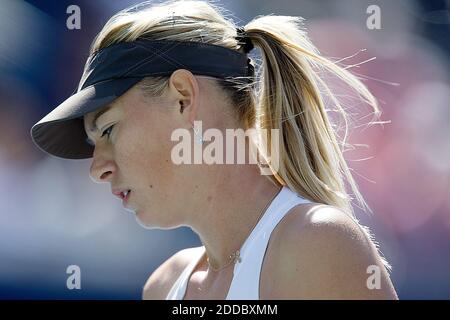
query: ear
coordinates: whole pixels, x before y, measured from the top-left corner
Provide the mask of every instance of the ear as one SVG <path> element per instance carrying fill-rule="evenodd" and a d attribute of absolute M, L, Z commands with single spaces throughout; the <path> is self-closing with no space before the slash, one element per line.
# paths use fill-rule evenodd
<path fill-rule="evenodd" d="M 189 71 L 185 69 L 179 69 L 173 72 L 169 80 L 169 91 L 171 96 L 171 100 L 175 101 L 178 107 L 178 111 L 189 123 L 193 124 L 197 117 L 198 113 L 198 109 L 199 85 L 194 75 Z"/>

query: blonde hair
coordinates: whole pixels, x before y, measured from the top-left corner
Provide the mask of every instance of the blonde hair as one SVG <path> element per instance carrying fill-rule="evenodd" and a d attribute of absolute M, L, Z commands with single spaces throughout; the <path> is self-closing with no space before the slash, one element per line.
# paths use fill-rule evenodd
<path fill-rule="evenodd" d="M 343 147 L 349 146 L 346 141 L 348 122 L 346 111 L 321 77 L 322 72 L 326 71 L 339 78 L 356 92 L 360 98 L 373 108 L 375 116 L 381 115 L 376 100 L 361 81 L 344 68 L 322 56 L 308 38 L 302 24 L 302 19 L 298 17 L 270 15 L 255 18 L 244 27 L 248 36 L 256 47 L 260 47 L 263 60 L 254 83 L 246 84 L 237 79 L 217 79 L 217 83 L 228 92 L 239 119 L 246 128 L 255 127 L 262 129 L 279 129 L 280 142 L 279 155 L 279 169 L 271 179 L 289 187 L 299 194 L 313 201 L 330 205 L 340 208 L 355 218 L 352 206 L 352 199 L 347 192 L 345 184 L 347 182 L 362 209 L 370 209 L 361 195 L 343 156 Z M 226 17 L 223 9 L 204 1 L 167 1 L 159 4 L 147 2 L 120 12 L 112 17 L 97 36 L 91 48 L 91 54 L 101 49 L 120 42 L 133 41 L 139 38 L 147 38 L 157 40 L 174 40 L 203 42 L 222 46 L 235 50 L 243 50 L 236 39 L 236 25 Z M 325 98 L 330 99 L 345 122 L 345 135 L 341 142 L 329 118 L 325 104 Z M 168 77 L 149 77 L 140 84 L 152 95 L 159 96 L 167 84 Z M 266 157 L 270 160 L 270 150 Z"/>

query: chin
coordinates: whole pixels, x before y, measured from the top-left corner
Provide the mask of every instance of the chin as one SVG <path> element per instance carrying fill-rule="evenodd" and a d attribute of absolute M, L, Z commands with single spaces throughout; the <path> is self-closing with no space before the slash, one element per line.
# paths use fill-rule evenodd
<path fill-rule="evenodd" d="M 137 209 L 131 208 L 124 208 L 125 211 L 132 213 L 136 215 L 137 213 Z"/>
<path fill-rule="evenodd" d="M 159 216 L 157 215 L 152 215 L 147 212 L 137 211 L 136 210 L 135 216 L 137 223 L 141 226 L 146 229 L 160 229 L 167 230 L 176 228 L 179 226 L 175 226 L 168 224 L 168 221 L 154 220 Z"/>
<path fill-rule="evenodd" d="M 135 217 L 138 224 L 142 227 L 146 229 L 153 229 L 160 228 L 160 227 L 156 221 L 152 220 L 152 216 L 147 213 L 140 210 L 136 210 L 135 213 Z"/>
<path fill-rule="evenodd" d="M 146 229 L 159 229 L 159 226 L 156 225 L 142 219 L 137 212 L 136 213 L 135 217 L 138 224 L 142 227 Z"/>

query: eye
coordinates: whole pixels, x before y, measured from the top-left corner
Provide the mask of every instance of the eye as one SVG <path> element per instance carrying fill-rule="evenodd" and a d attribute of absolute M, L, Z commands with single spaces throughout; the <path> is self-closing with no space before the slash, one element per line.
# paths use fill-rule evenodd
<path fill-rule="evenodd" d="M 112 125 L 110 126 L 102 132 L 101 138 L 102 137 L 106 135 L 108 136 L 108 139 L 110 137 L 112 129 L 113 129 L 114 125 Z"/>

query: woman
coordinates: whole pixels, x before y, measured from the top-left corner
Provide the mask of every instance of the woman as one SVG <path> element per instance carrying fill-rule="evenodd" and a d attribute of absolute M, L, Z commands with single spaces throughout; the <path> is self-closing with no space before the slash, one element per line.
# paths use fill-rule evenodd
<path fill-rule="evenodd" d="M 155 5 L 142 5 L 119 13 L 112 17 L 95 39 L 77 92 L 32 127 L 32 138 L 41 149 L 55 156 L 72 159 L 93 158 L 90 173 L 94 181 L 110 183 L 113 194 L 122 199 L 125 207 L 134 213 L 142 226 L 167 229 L 189 225 L 199 236 L 204 246 L 182 250 L 171 257 L 152 273 L 144 287 L 143 299 L 397 299 L 386 269 L 387 264 L 379 254 L 368 234 L 353 216 L 351 200 L 343 184 L 347 181 L 362 207 L 368 208 L 360 194 L 345 162 L 325 107 L 322 91 L 337 105 L 345 119 L 344 111 L 319 75 L 319 70 L 327 70 L 342 79 L 379 112 L 374 98 L 361 82 L 347 71 L 319 55 L 300 26 L 300 18 L 281 16 L 258 17 L 243 28 L 237 28 L 220 13 L 220 9 L 203 1 L 173 1 Z M 258 129 L 239 153 L 254 157 L 249 145 L 258 145 L 258 154 L 266 163 L 188 161 L 192 153 L 205 156 L 208 145 L 231 130 Z M 260 48 L 263 60 L 261 74 L 255 75 L 253 61 L 246 56 L 256 46 Z M 180 135 L 192 131 L 195 141 L 180 152 Z M 236 148 L 225 139 L 225 157 Z M 202 133 L 202 129 L 215 130 L 215 140 Z M 268 133 L 265 145 L 263 131 Z M 262 171 L 269 168 L 270 175 Z"/>

